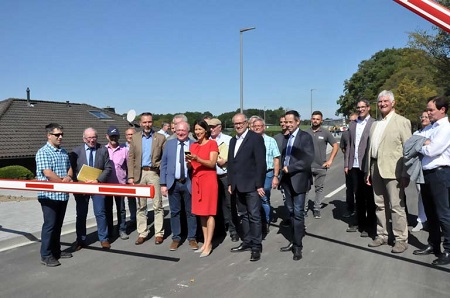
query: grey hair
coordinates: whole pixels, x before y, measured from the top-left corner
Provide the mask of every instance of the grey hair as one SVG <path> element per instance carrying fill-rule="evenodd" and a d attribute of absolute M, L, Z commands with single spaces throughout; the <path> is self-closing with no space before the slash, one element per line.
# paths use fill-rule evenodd
<path fill-rule="evenodd" d="M 182 121 L 187 122 L 188 122 L 188 121 L 187 117 L 183 114 L 178 114 L 174 116 L 172 122 L 173 123 L 175 123 L 175 119 L 182 119 Z"/>
<path fill-rule="evenodd" d="M 83 132 L 83 138 L 87 137 L 85 135 L 86 131 L 90 130 L 94 131 L 96 136 L 98 136 L 97 130 L 91 127 L 86 128 Z"/>
<path fill-rule="evenodd" d="M 394 95 L 392 91 L 388 90 L 383 90 L 378 96 L 378 100 L 382 97 L 388 97 L 390 101 L 391 102 L 395 101 Z"/>

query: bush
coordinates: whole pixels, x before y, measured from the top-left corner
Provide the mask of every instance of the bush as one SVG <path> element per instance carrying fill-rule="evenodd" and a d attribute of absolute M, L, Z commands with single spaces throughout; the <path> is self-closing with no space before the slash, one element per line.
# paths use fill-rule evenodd
<path fill-rule="evenodd" d="M 22 166 L 16 165 L 11 165 L 13 166 L 8 166 L 1 168 L 0 169 L 0 178 L 3 179 L 14 179 L 29 180 L 34 179 L 34 175 L 31 171 L 26 168 Z"/>

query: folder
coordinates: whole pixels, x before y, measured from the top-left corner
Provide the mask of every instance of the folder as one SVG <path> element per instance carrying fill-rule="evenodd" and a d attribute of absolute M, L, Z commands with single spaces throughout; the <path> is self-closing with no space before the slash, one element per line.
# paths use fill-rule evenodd
<path fill-rule="evenodd" d="M 226 161 L 227 161 L 228 157 L 228 153 L 229 149 L 228 151 L 229 147 L 224 143 L 222 143 L 218 146 L 219 152 L 219 156 Z"/>
<path fill-rule="evenodd" d="M 97 179 L 100 175 L 103 172 L 101 171 L 103 170 L 92 167 L 89 166 L 84 164 L 79 172 L 77 176 L 77 180 L 80 181 L 84 182 L 90 180 L 97 180 Z"/>

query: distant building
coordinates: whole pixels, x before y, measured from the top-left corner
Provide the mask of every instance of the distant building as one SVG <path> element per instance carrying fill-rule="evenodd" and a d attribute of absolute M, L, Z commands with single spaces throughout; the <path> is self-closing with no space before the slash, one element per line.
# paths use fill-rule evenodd
<path fill-rule="evenodd" d="M 35 155 L 37 151 L 46 141 L 46 137 L 45 126 L 52 122 L 60 123 L 64 128 L 64 136 L 62 146 L 70 152 L 74 147 L 82 143 L 82 134 L 85 128 L 92 127 L 96 129 L 99 137 L 98 142 L 105 145 L 107 141 L 105 137 L 108 126 L 113 125 L 119 128 L 121 135 L 121 141 L 125 143 L 125 130 L 131 127 L 127 120 L 114 112 L 114 108 L 109 107 L 104 109 L 96 107 L 91 105 L 66 102 L 57 102 L 37 100 L 9 98 L 0 102 L 0 139 L 2 144 L 0 147 L 0 167 L 11 165 L 21 165 L 29 169 L 35 174 Z"/>

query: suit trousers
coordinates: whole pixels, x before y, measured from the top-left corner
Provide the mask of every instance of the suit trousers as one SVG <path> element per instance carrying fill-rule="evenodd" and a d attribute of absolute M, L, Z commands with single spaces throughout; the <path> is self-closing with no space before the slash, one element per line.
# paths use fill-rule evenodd
<path fill-rule="evenodd" d="M 221 209 L 223 217 L 225 228 L 225 232 L 227 229 L 231 236 L 237 235 L 236 225 L 237 221 L 237 214 L 235 197 L 232 198 L 228 190 L 228 179 L 226 175 L 218 178 L 218 198 L 220 203 L 219 205 Z"/>
<path fill-rule="evenodd" d="M 236 196 L 237 208 L 238 215 L 241 220 L 241 227 L 243 243 L 254 251 L 261 250 L 262 246 L 262 235 L 261 212 L 262 205 L 261 200 L 256 190 L 251 192 L 240 192 L 237 190 L 232 194 Z"/>
<path fill-rule="evenodd" d="M 302 241 L 305 234 L 304 215 L 305 201 L 306 197 L 306 193 L 295 193 L 292 187 L 291 182 L 284 178 L 281 182 L 281 187 L 283 190 L 285 197 L 285 204 L 288 209 L 291 221 L 291 234 L 293 245 L 296 247 L 303 248 Z"/>
<path fill-rule="evenodd" d="M 376 208 L 377 226 L 377 236 L 387 241 L 388 237 L 388 233 L 387 226 L 390 218 L 392 221 L 392 230 L 396 241 L 400 241 L 407 242 L 408 238 L 408 234 L 407 221 L 405 209 L 405 193 L 404 188 L 400 186 L 400 181 L 393 179 L 384 179 L 380 176 L 377 164 L 374 162 L 371 166 L 371 174 L 373 190 Z"/>
<path fill-rule="evenodd" d="M 168 192 L 168 197 L 171 216 L 170 220 L 172 233 L 172 239 L 179 241 L 181 240 L 181 223 L 180 218 L 182 207 L 182 202 L 184 202 L 184 207 L 186 215 L 187 227 L 188 232 L 187 239 L 190 240 L 196 240 L 197 223 L 197 219 L 195 215 L 191 211 L 191 195 L 185 183 L 181 183 L 175 180 L 174 184 Z"/>
<path fill-rule="evenodd" d="M 425 184 L 421 184 L 421 192 L 426 215 L 427 216 L 428 228 L 429 232 L 428 243 L 434 247 L 440 249 L 441 235 L 441 230 L 444 239 L 443 246 L 445 251 L 450 252 L 450 168 L 440 168 L 429 171 L 424 171 Z"/>
<path fill-rule="evenodd" d="M 77 241 L 82 242 L 86 239 L 86 221 L 88 212 L 89 200 L 92 197 L 94 213 L 96 219 L 97 225 L 97 230 L 99 241 L 108 241 L 108 230 L 106 217 L 105 202 L 105 196 L 101 195 L 92 195 L 92 196 L 88 194 L 84 195 L 75 194 L 76 206 L 76 225 Z"/>
<path fill-rule="evenodd" d="M 358 168 L 352 168 L 348 175 L 352 181 L 354 194 L 356 201 L 357 219 L 357 223 L 360 232 L 366 231 L 370 234 L 375 233 L 377 220 L 376 217 L 376 208 L 374 199 L 373 190 L 372 186 L 367 185 L 365 181 L 365 173 Z"/>
<path fill-rule="evenodd" d="M 41 235 L 41 250 L 40 248 L 41 257 L 44 258 L 48 257 L 52 255 L 57 258 L 61 255 L 61 248 L 60 241 L 61 231 L 66 211 L 68 201 L 60 201 L 48 199 L 39 199 L 40 204 L 42 209 L 44 222 L 42 226 Z"/>
<path fill-rule="evenodd" d="M 155 190 L 155 195 L 153 199 L 154 223 L 155 233 L 155 237 L 164 237 L 164 230 L 163 226 L 164 220 L 164 211 L 162 203 L 162 198 L 160 186 L 160 179 L 159 174 L 153 171 L 142 171 L 140 181 L 136 183 L 143 185 L 153 185 Z M 136 214 L 137 226 L 137 231 L 140 237 L 147 238 L 149 233 L 147 221 L 147 198 L 137 198 L 137 210 Z"/>

